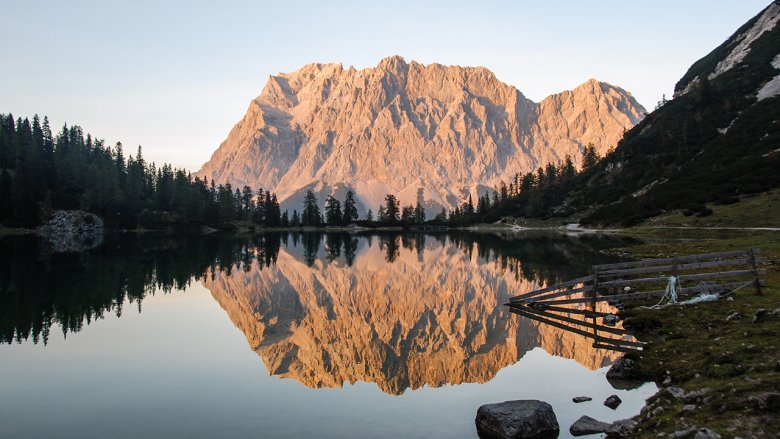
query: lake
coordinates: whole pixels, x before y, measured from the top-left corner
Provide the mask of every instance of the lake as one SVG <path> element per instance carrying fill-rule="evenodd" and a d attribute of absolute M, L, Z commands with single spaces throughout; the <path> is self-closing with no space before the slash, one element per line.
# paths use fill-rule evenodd
<path fill-rule="evenodd" d="M 530 233 L 347 234 L 306 232 L 235 237 L 109 236 L 99 247 L 82 253 L 56 253 L 29 236 L 0 239 L 0 438 L 57 437 L 174 437 L 475 438 L 475 412 L 480 405 L 514 399 L 542 399 L 554 407 L 564 439 L 572 422 L 584 414 L 607 422 L 636 415 L 657 386 L 649 383 L 630 389 L 611 387 L 604 374 L 619 353 L 594 348 L 592 339 L 513 314 L 503 305 L 511 296 L 587 274 L 593 264 L 616 261 L 602 251 L 627 243 L 610 237 Z M 603 400 L 614 393 L 624 401 L 615 411 L 602 405 Z M 593 401 L 574 405 L 572 396 L 592 396 Z"/>

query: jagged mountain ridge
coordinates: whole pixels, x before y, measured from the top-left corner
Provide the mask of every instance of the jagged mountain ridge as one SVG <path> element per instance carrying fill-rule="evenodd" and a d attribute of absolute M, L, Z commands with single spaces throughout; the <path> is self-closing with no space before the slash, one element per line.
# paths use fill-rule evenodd
<path fill-rule="evenodd" d="M 472 254 L 431 239 L 419 250 L 401 248 L 394 262 L 388 264 L 381 244 L 364 242 L 356 250 L 357 255 L 351 267 L 340 260 L 330 262 L 318 257 L 310 267 L 295 255 L 295 249 L 280 249 L 275 265 L 263 269 L 255 262 L 246 270 L 218 271 L 205 275 L 202 282 L 234 323 L 245 335 L 251 349 L 258 353 L 271 374 L 294 379 L 311 388 L 337 387 L 358 381 L 372 382 L 388 394 L 401 394 L 407 389 L 489 381 L 501 369 L 516 362 L 531 348 L 541 347 L 551 354 L 573 359 L 589 369 L 600 368 L 612 362 L 618 355 L 614 352 L 596 349 L 588 338 L 511 314 L 502 304 L 515 292 L 533 289 L 538 285 L 520 276 L 513 276 L 498 263 L 481 261 L 476 250 Z"/>
<path fill-rule="evenodd" d="M 408 62 L 396 55 L 382 60 L 376 67 L 358 70 L 335 64 L 309 64 L 296 71 L 270 77 L 261 94 L 251 102 L 245 116 L 235 125 L 224 142 L 197 174 L 223 184 L 268 188 L 278 194 L 284 208 L 300 208 L 304 192 L 310 188 L 322 199 L 331 192 L 341 197 L 348 188 L 356 193 L 361 213 L 370 208 L 376 210 L 386 194 L 396 194 L 404 205 L 415 203 L 418 188 L 423 188 L 429 214 L 435 214 L 440 206 L 451 208 L 465 200 L 470 192 L 474 197 L 515 174 L 531 171 L 550 162 L 560 162 L 567 153 L 579 164 L 585 144 L 593 143 L 602 154 L 617 143 L 625 131 L 640 121 L 646 111 L 627 91 L 592 79 L 572 90 L 550 96 L 538 104 L 526 98 L 519 90 L 500 81 L 488 69 Z"/>

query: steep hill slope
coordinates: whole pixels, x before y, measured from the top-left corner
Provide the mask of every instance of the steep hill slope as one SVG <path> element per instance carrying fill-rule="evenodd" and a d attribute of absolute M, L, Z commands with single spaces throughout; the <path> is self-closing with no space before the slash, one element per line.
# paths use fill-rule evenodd
<path fill-rule="evenodd" d="M 585 211 L 584 223 L 621 223 L 627 226 L 668 210 L 686 209 L 688 214 L 707 215 L 704 203 L 735 203 L 741 195 L 758 193 L 780 186 L 780 68 L 780 4 L 773 2 L 716 49 L 693 65 L 676 86 L 675 98 L 647 116 L 643 121 L 627 133 L 614 151 L 594 169 L 582 177 L 581 190 L 576 191 L 558 211 Z"/>

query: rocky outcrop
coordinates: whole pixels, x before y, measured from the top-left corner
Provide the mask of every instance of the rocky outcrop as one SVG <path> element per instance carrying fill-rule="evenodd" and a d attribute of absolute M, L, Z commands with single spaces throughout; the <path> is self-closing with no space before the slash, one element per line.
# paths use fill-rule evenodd
<path fill-rule="evenodd" d="M 608 380 L 636 380 L 641 378 L 638 374 L 637 365 L 631 358 L 621 357 L 615 361 L 607 372 L 606 376 Z"/>
<path fill-rule="evenodd" d="M 521 439 L 525 438 L 542 439 L 552 439 L 557 437 L 559 433 L 559 426 L 554 412 L 550 404 L 536 400 L 516 400 L 500 403 L 483 405 L 479 407 L 475 421 L 479 435 L 483 438 L 510 439 Z"/>
<path fill-rule="evenodd" d="M 592 348 L 593 340 L 514 315 L 503 304 L 516 292 L 534 289 L 537 285 L 521 277 L 509 276 L 498 264 L 482 262 L 476 254 L 470 255 L 450 243 L 428 240 L 420 251 L 401 247 L 393 263 L 386 262 L 386 246 L 364 238 L 357 243 L 352 265 L 318 256 L 309 266 L 301 258 L 296 247 L 280 249 L 275 266 L 261 267 L 255 263 L 243 270 L 221 271 L 207 274 L 202 281 L 238 328 L 244 333 L 251 348 L 260 355 L 270 373 L 299 381 L 309 387 L 337 387 L 358 381 L 373 382 L 386 393 L 401 394 L 408 388 L 489 381 L 501 369 L 517 361 L 530 349 L 541 346 L 552 354 L 574 359 L 590 369 L 598 368 L 616 359 L 616 353 Z"/>
<path fill-rule="evenodd" d="M 58 210 L 52 212 L 49 219 L 46 223 L 35 230 L 36 235 L 44 239 L 53 252 L 75 252 L 87 250 L 96 247 L 102 243 L 104 235 L 104 227 L 103 220 L 95 214 L 76 210 L 72 211 Z"/>
<path fill-rule="evenodd" d="M 407 62 L 397 55 L 383 60 L 376 67 L 359 70 L 337 64 L 309 64 L 296 71 L 270 77 L 265 87 L 197 175 L 236 186 L 262 187 L 278 193 L 283 208 L 301 208 L 304 191 L 311 189 L 322 199 L 331 192 L 341 199 L 348 188 L 356 193 L 361 214 L 370 208 L 375 211 L 386 194 L 395 194 L 403 204 L 414 204 L 420 187 L 430 215 L 438 213 L 440 206 L 451 208 L 465 200 L 470 192 L 474 197 L 517 173 L 531 172 L 548 163 L 558 163 L 568 154 L 579 164 L 585 144 L 593 143 L 602 154 L 617 143 L 625 131 L 641 120 L 645 111 L 626 90 L 591 79 L 573 90 L 548 97 L 538 104 L 526 98 L 519 90 L 500 81 L 488 69 Z"/>
<path fill-rule="evenodd" d="M 569 432 L 574 436 L 580 436 L 605 432 L 610 425 L 609 423 L 603 422 L 590 417 L 583 415 L 569 427 Z"/>

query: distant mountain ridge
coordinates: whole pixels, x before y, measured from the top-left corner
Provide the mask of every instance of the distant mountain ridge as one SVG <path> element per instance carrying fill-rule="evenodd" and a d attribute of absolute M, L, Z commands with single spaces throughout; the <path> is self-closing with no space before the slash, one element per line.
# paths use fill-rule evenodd
<path fill-rule="evenodd" d="M 270 77 L 261 94 L 251 102 L 246 114 L 197 174 L 220 183 L 269 189 L 279 194 L 283 209 L 300 209 L 305 190 L 313 190 L 321 202 L 329 193 L 341 198 L 348 189 L 355 191 L 361 216 L 368 209 L 376 210 L 386 194 L 395 194 L 403 204 L 413 204 L 421 187 L 430 217 L 443 207 L 452 208 L 467 199 L 469 194 L 475 197 L 517 173 L 523 174 L 551 162 L 559 164 L 568 153 L 579 165 L 585 144 L 592 143 L 601 154 L 614 147 L 623 134 L 642 119 L 646 110 L 625 90 L 591 79 L 573 90 L 555 94 L 536 104 L 518 90 L 500 81 L 486 68 L 419 64 L 394 56 L 383 59 L 376 67 L 358 70 L 335 64 L 309 64 L 294 72 Z"/>

